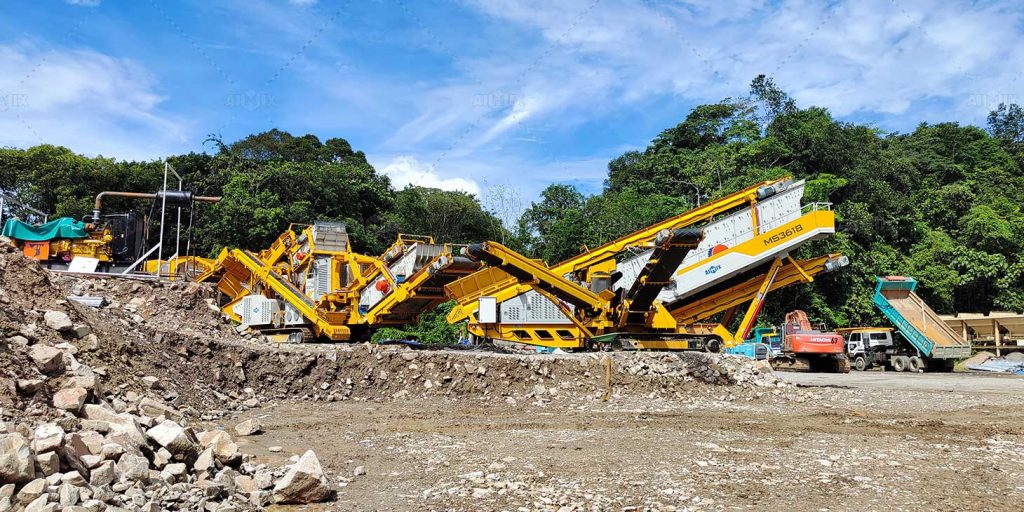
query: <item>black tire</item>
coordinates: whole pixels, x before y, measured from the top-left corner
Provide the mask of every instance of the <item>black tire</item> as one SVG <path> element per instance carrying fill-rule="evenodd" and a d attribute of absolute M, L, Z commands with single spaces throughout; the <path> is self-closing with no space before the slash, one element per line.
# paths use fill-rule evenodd
<path fill-rule="evenodd" d="M 858 371 L 866 371 L 868 366 L 866 358 L 863 356 L 857 356 L 854 360 L 854 368 Z"/>
<path fill-rule="evenodd" d="M 707 338 L 704 343 L 705 349 L 706 351 L 714 353 L 719 353 L 723 351 L 724 346 L 721 339 L 715 337 Z"/>
<path fill-rule="evenodd" d="M 892 360 L 892 366 L 894 371 L 901 372 L 906 371 L 909 365 L 909 359 L 905 356 L 895 356 Z"/>
<path fill-rule="evenodd" d="M 919 356 L 911 356 L 908 361 L 908 371 L 915 372 L 922 372 L 924 369 L 924 363 Z"/>

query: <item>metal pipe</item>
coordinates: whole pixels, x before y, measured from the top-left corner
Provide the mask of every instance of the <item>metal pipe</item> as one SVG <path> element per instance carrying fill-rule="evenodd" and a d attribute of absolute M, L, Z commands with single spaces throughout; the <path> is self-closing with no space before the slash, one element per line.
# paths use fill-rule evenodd
<path fill-rule="evenodd" d="M 162 193 L 146 193 L 130 192 L 108 191 L 104 191 L 97 194 L 94 203 L 93 218 L 95 222 L 99 218 L 102 207 L 103 197 L 121 197 L 139 199 L 155 199 L 162 196 Z M 215 203 L 220 201 L 223 198 L 220 196 L 193 196 L 192 200 L 200 202 Z"/>

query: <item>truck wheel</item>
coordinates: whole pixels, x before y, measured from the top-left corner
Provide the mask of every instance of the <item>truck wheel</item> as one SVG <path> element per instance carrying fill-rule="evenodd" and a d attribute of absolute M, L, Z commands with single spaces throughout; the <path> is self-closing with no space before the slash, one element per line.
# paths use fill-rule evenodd
<path fill-rule="evenodd" d="M 867 368 L 867 362 L 864 356 L 857 356 L 854 361 L 854 368 L 859 371 L 865 371 Z"/>
<path fill-rule="evenodd" d="M 924 364 L 920 357 L 916 356 L 910 356 L 908 363 L 908 370 L 912 372 L 922 372 L 924 368 Z"/>
<path fill-rule="evenodd" d="M 909 364 L 909 359 L 905 356 L 895 356 L 892 361 L 892 366 L 894 371 L 901 372 L 906 371 Z"/>

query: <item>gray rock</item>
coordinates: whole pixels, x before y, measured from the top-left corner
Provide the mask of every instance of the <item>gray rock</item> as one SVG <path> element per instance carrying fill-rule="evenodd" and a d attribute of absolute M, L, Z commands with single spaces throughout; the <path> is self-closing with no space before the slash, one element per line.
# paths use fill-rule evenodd
<path fill-rule="evenodd" d="M 92 486 L 97 487 L 110 486 L 114 481 L 116 476 L 115 465 L 113 461 L 105 461 L 92 470 L 89 482 Z"/>
<path fill-rule="evenodd" d="M 175 421 L 180 421 L 182 418 L 182 414 L 173 408 L 165 405 L 149 397 L 145 397 L 139 402 L 138 407 L 139 411 L 146 416 L 154 417 L 164 416 L 169 419 Z"/>
<path fill-rule="evenodd" d="M 64 369 L 64 353 L 58 349 L 44 345 L 34 345 L 29 350 L 29 355 L 39 370 L 45 374 L 56 374 L 61 373 Z"/>
<path fill-rule="evenodd" d="M 59 448 L 63 444 L 65 432 L 60 426 L 52 423 L 47 423 L 39 426 L 35 429 L 31 446 L 32 450 L 37 453 L 48 452 Z"/>
<path fill-rule="evenodd" d="M 149 461 L 144 457 L 126 453 L 120 459 L 116 465 L 116 469 L 121 482 L 130 482 L 134 481 L 145 482 L 149 479 Z"/>
<path fill-rule="evenodd" d="M 80 387 L 69 387 L 61 390 L 54 394 L 53 399 L 53 403 L 54 407 L 76 414 L 82 409 L 87 399 L 89 392 L 86 388 Z"/>
<path fill-rule="evenodd" d="M 30 395 L 34 394 L 43 388 L 45 384 L 45 381 L 41 379 L 19 379 L 17 382 L 17 388 L 22 394 Z"/>
<path fill-rule="evenodd" d="M 242 456 L 241 452 L 237 444 L 233 443 L 230 437 L 226 432 L 220 431 L 209 441 L 209 448 L 213 450 L 213 454 L 216 460 L 224 465 L 236 465 L 241 462 Z"/>
<path fill-rule="evenodd" d="M 314 452 L 309 450 L 290 468 L 273 489 L 273 502 L 284 504 L 301 504 L 316 503 L 324 501 L 330 497 L 331 493 L 328 483 L 321 466 Z"/>
<path fill-rule="evenodd" d="M 45 324 L 52 329 L 61 332 L 70 332 L 74 327 L 74 325 L 70 318 L 66 313 L 59 311 L 46 311 L 43 316 Z"/>
<path fill-rule="evenodd" d="M 20 483 L 32 481 L 35 474 L 35 465 L 30 445 L 25 437 L 17 433 L 0 435 L 0 482 L 9 483 Z"/>
<path fill-rule="evenodd" d="M 63 459 L 68 465 L 79 472 L 84 476 L 88 476 L 90 471 L 89 468 L 82 458 L 92 453 L 79 432 L 65 435 L 65 440 L 60 452 Z"/>
<path fill-rule="evenodd" d="M 173 463 L 171 464 L 167 464 L 161 472 L 160 477 L 165 481 L 171 484 L 187 480 L 187 466 L 182 463 Z"/>
<path fill-rule="evenodd" d="M 235 426 L 236 433 L 240 436 L 247 436 L 259 434 L 263 432 L 263 426 L 259 420 L 252 418 L 244 421 Z"/>
<path fill-rule="evenodd" d="M 15 501 L 22 506 L 26 506 L 34 501 L 41 496 L 45 496 L 47 489 L 47 483 L 45 479 L 40 478 L 31 481 L 25 485 L 18 491 Z"/>
<path fill-rule="evenodd" d="M 48 507 L 48 500 L 49 496 L 45 493 L 37 497 L 25 506 L 24 512 L 45 512 L 49 510 L 53 510 L 53 507 Z"/>
<path fill-rule="evenodd" d="M 38 454 L 35 457 L 36 464 L 39 471 L 45 476 L 49 476 L 58 473 L 60 468 L 60 462 L 58 454 L 55 452 L 48 452 L 44 453 Z"/>
<path fill-rule="evenodd" d="M 63 507 L 70 507 L 78 504 L 80 497 L 79 489 L 71 484 L 65 483 L 58 488 L 58 496 L 59 504 Z"/>
<path fill-rule="evenodd" d="M 68 473 L 64 473 L 61 477 L 60 481 L 63 483 L 68 483 L 77 487 L 82 487 L 88 484 L 88 483 L 82 475 L 76 471 L 69 471 Z"/>
<path fill-rule="evenodd" d="M 186 460 L 190 462 L 195 460 L 196 456 L 198 455 L 199 445 L 198 441 L 192 433 L 174 421 L 170 420 L 166 420 L 146 431 L 147 436 L 161 446 L 165 448 L 173 454 L 182 456 Z"/>

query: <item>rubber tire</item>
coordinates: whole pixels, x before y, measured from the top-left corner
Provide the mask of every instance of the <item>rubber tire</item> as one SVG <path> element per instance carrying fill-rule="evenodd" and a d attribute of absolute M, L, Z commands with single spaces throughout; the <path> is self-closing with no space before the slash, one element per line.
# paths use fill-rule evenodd
<path fill-rule="evenodd" d="M 704 345 L 706 351 L 713 353 L 721 353 L 724 349 L 724 345 L 722 342 L 722 340 L 716 337 L 712 337 L 705 340 Z"/>
<path fill-rule="evenodd" d="M 924 363 L 919 356 L 912 356 L 909 358 L 908 371 L 917 373 L 924 370 Z"/>
<path fill-rule="evenodd" d="M 867 368 L 867 362 L 864 356 L 857 356 L 854 360 L 854 368 L 858 371 L 865 371 Z"/>
<path fill-rule="evenodd" d="M 897 356 L 892 359 L 892 366 L 894 371 L 901 372 L 906 371 L 909 365 L 909 359 L 905 356 Z"/>

